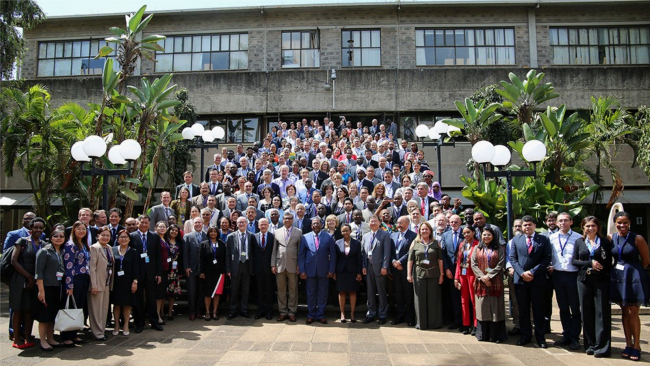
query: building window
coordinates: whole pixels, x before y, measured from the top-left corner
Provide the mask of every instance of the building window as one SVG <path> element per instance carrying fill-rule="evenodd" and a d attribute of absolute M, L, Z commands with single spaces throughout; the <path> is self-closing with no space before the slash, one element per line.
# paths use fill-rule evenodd
<path fill-rule="evenodd" d="M 319 31 L 297 31 L 295 32 L 282 32 L 282 68 L 297 68 L 320 67 L 320 52 Z"/>
<path fill-rule="evenodd" d="M 227 116 L 223 117 L 215 117 L 211 119 L 211 124 L 209 128 L 212 128 L 216 126 L 221 126 L 225 132 L 225 137 L 220 141 L 227 143 L 252 143 L 258 140 L 259 136 L 259 118 L 255 117 L 237 116 Z"/>
<path fill-rule="evenodd" d="M 551 27 L 549 36 L 552 53 L 552 63 L 558 65 L 579 65 L 588 64 L 597 65 L 626 64 L 650 64 L 650 27 L 644 26 L 642 27 L 605 27 L 581 28 Z"/>
<path fill-rule="evenodd" d="M 381 66 L 381 34 L 380 30 L 344 30 L 342 33 L 342 66 L 346 67 L 369 66 Z"/>
<path fill-rule="evenodd" d="M 155 72 L 173 72 L 224 70 L 248 69 L 248 33 L 239 34 L 228 34 L 193 36 L 170 36 L 158 42 L 160 46 L 164 48 L 165 52 L 156 52 L 156 59 Z"/>
<path fill-rule="evenodd" d="M 416 29 L 416 65 L 421 66 L 446 65 L 515 65 L 515 37 L 513 28 L 495 28 L 493 29 Z"/>
<path fill-rule="evenodd" d="M 107 45 L 107 41 L 97 39 L 45 42 L 39 42 L 38 53 L 37 77 L 62 76 L 87 75 L 101 75 L 102 73 L 106 58 L 94 59 L 101 48 Z M 119 64 L 115 61 L 113 67 L 117 72 L 119 69 Z"/>

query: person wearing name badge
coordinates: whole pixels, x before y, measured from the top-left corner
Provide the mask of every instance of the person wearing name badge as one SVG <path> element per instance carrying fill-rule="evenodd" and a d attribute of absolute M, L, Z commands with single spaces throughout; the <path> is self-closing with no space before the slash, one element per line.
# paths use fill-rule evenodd
<path fill-rule="evenodd" d="M 203 221 L 199 216 L 193 219 L 193 231 L 187 231 L 183 238 L 184 244 L 182 249 L 183 253 L 182 258 L 185 278 L 186 280 L 185 284 L 187 292 L 189 320 L 194 321 L 200 313 L 200 302 L 204 297 L 202 293 L 202 286 L 199 285 L 199 267 L 201 243 L 208 238 L 206 234 L 203 230 Z M 221 218 L 222 229 L 225 222 L 226 230 L 229 230 L 230 223 L 228 218 Z M 226 237 L 222 236 L 222 242 Z"/>
<path fill-rule="evenodd" d="M 90 247 L 87 243 L 87 238 L 90 233 L 83 221 L 76 221 L 72 226 L 70 232 L 70 238 L 66 244 L 64 249 L 65 283 L 66 294 L 74 297 L 77 308 L 82 309 L 86 309 L 90 283 L 89 270 L 88 265 L 90 257 Z M 61 332 L 61 338 L 65 347 L 75 347 L 75 344 L 85 343 L 82 339 L 77 336 L 77 331 L 69 331 L 65 332 Z"/>
<path fill-rule="evenodd" d="M 168 306 L 167 317 L 168 320 L 174 320 L 173 309 L 175 300 L 180 297 L 181 293 L 180 281 L 182 272 L 182 253 L 184 242 L 180 232 L 180 227 L 175 224 L 171 224 L 161 239 L 163 246 L 162 250 L 167 251 L 167 262 L 169 265 L 169 269 L 167 272 L 167 279 L 166 294 Z"/>
<path fill-rule="evenodd" d="M 298 262 L 299 248 L 304 231 L 299 227 L 293 227 L 294 217 L 290 214 L 286 213 L 283 217 L 283 227 L 276 230 L 274 234 L 273 249 L 271 256 L 271 272 L 276 275 L 277 292 L 279 315 L 276 321 L 284 321 L 288 318 L 290 322 L 295 322 L 296 318 L 298 302 L 298 285 L 299 267 Z M 304 216 L 303 227 L 309 226 L 310 220 Z"/>
<path fill-rule="evenodd" d="M 582 220 L 581 225 L 583 236 L 576 241 L 571 263 L 579 269 L 577 287 L 580 301 L 583 329 L 584 348 L 587 354 L 599 358 L 611 356 L 611 325 L 610 284 L 611 280 L 610 275 L 612 268 L 612 242 L 602 235 L 600 221 L 594 216 L 588 216 Z"/>
<path fill-rule="evenodd" d="M 352 238 L 352 229 L 349 223 L 342 223 L 341 230 L 342 239 L 336 241 L 336 251 L 337 255 L 336 264 L 336 272 L 334 278 L 336 282 L 336 289 L 338 292 L 339 303 L 341 316 L 341 323 L 346 323 L 345 311 L 346 293 L 350 299 L 350 322 L 356 323 L 355 311 L 357 296 L 363 276 L 362 275 L 363 262 L 360 242 Z"/>
<path fill-rule="evenodd" d="M 422 330 L 440 328 L 443 324 L 442 308 L 441 287 L 444 280 L 444 269 L 442 251 L 438 243 L 435 239 L 432 226 L 428 222 L 424 222 L 419 225 L 418 231 L 418 235 L 412 244 L 409 250 L 407 269 L 407 280 L 413 283 L 415 299 L 414 300 L 416 316 L 417 317 L 416 328 Z"/>
<path fill-rule="evenodd" d="M 113 248 L 113 254 L 115 261 L 115 273 L 112 292 L 110 301 L 113 305 L 114 325 L 113 335 L 118 335 L 120 331 L 120 318 L 124 320 L 122 334 L 127 337 L 130 333 L 129 328 L 129 320 L 132 308 L 136 303 L 136 299 L 135 294 L 138 287 L 139 264 L 140 260 L 136 250 L 130 247 L 131 239 L 127 230 L 121 230 L 117 235 L 117 244 Z"/>
<path fill-rule="evenodd" d="M 505 342 L 507 335 L 505 321 L 505 304 L 504 295 L 503 272 L 505 265 L 505 248 L 498 243 L 496 231 L 489 227 L 485 227 L 481 236 L 481 241 L 472 253 L 471 262 L 471 268 L 475 275 L 475 289 L 476 315 L 477 323 L 475 335 L 479 341 L 487 341 L 499 343 Z"/>
<path fill-rule="evenodd" d="M 462 233 L 464 240 L 459 243 L 456 264 L 454 281 L 455 285 L 461 292 L 461 302 L 463 322 L 461 327 L 463 335 L 475 335 L 476 319 L 476 314 L 475 287 L 474 285 L 476 276 L 471 268 L 471 259 L 473 252 L 478 245 L 478 241 L 475 237 L 475 228 L 470 225 L 463 227 Z"/>
<path fill-rule="evenodd" d="M 252 247 L 257 244 L 254 234 L 247 231 L 247 224 L 248 220 L 244 217 L 238 217 L 236 221 L 237 230 L 229 235 L 226 242 L 226 272 L 231 280 L 230 311 L 227 319 L 232 320 L 239 314 L 246 318 L 250 318 L 248 311 L 248 304 L 250 288 L 250 278 L 252 274 L 252 258 L 253 254 Z"/>
<path fill-rule="evenodd" d="M 199 258 L 199 266 L 198 271 L 202 284 L 204 296 L 205 314 L 204 321 L 219 320 L 218 311 L 217 313 L 220 297 L 223 292 L 225 277 L 224 279 L 226 256 L 226 243 L 219 238 L 218 231 L 215 227 L 209 227 L 207 233 L 207 239 L 201 243 Z"/>
<path fill-rule="evenodd" d="M 400 216 L 397 220 L 397 230 L 391 234 L 392 246 L 392 263 L 393 285 L 396 304 L 396 309 L 397 315 L 395 320 L 391 321 L 391 325 L 397 325 L 406 321 L 409 327 L 415 326 L 414 297 L 413 288 L 407 279 L 408 253 L 412 242 L 416 238 L 417 234 L 409 229 L 410 221 L 407 216 Z"/>
<path fill-rule="evenodd" d="M 156 285 L 156 312 L 158 315 L 158 322 L 162 325 L 166 325 L 163 318 L 164 314 L 164 303 L 167 298 L 166 293 L 168 285 L 168 273 L 171 267 L 171 259 L 169 256 L 169 251 L 167 250 L 168 244 L 163 240 L 164 236 L 167 231 L 168 226 L 166 221 L 159 221 L 155 227 L 155 231 L 160 239 L 160 258 L 162 266 L 161 282 Z"/>
<path fill-rule="evenodd" d="M 254 251 L 253 260 L 253 271 L 255 279 L 257 294 L 257 312 L 254 318 L 259 319 L 266 315 L 266 320 L 271 320 L 273 316 L 273 302 L 275 276 L 273 274 L 271 265 L 272 259 L 273 245 L 275 237 L 269 230 L 269 222 L 267 218 L 263 218 L 258 221 L 259 225 L 258 233 L 254 234 L 257 240 L 257 244 L 252 250 Z M 294 218 L 290 213 L 285 213 L 285 217 Z"/>
<path fill-rule="evenodd" d="M 626 342 L 626 347 L 622 353 L 622 357 L 637 361 L 641 358 L 640 353 L 640 335 L 641 325 L 639 315 L 639 306 L 650 306 L 650 280 L 646 269 L 650 264 L 650 257 L 647 243 L 641 235 L 631 232 L 630 227 L 633 218 L 626 212 L 620 211 L 613 217 L 617 232 L 608 237 L 613 243 L 614 268 L 611 272 L 611 278 L 610 301 L 621 306 L 623 326 Z"/>
<path fill-rule="evenodd" d="M 369 225 L 370 231 L 362 236 L 363 264 L 363 273 L 366 277 L 368 298 L 367 303 L 368 310 L 363 323 L 366 324 L 373 322 L 378 316 L 378 324 L 382 325 L 386 323 L 388 308 L 386 281 L 390 264 L 391 252 L 391 241 L 389 233 L 380 229 L 380 220 L 375 214 L 369 217 Z M 378 300 L 375 295 L 378 294 Z"/>
<path fill-rule="evenodd" d="M 90 276 L 90 292 L 88 304 L 89 321 L 92 334 L 96 340 L 102 342 L 107 340 L 105 333 L 107 313 L 109 308 L 110 292 L 112 288 L 114 275 L 114 258 L 112 249 L 108 244 L 112 235 L 107 227 L 98 228 L 97 236 L 98 242 L 92 245 L 90 249 L 89 274 Z"/>

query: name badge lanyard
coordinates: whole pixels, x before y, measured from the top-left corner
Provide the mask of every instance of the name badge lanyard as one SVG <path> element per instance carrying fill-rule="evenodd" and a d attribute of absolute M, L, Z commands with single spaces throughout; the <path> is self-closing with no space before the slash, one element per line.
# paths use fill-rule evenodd
<path fill-rule="evenodd" d="M 590 254 L 590 258 L 593 259 L 595 255 L 595 251 L 599 249 L 600 245 L 600 239 L 597 235 L 592 246 L 590 239 L 587 236 L 586 240 L 586 244 L 589 250 Z"/>
<path fill-rule="evenodd" d="M 429 263 L 428 258 L 428 252 L 430 244 L 431 243 L 424 244 L 423 242 L 423 245 L 425 249 L 424 254 L 426 263 L 424 264 L 428 264 Z"/>
<path fill-rule="evenodd" d="M 564 245 L 562 245 L 561 235 L 558 235 L 558 239 L 561 253 L 560 254 L 560 258 L 563 258 L 564 256 L 564 251 L 572 234 L 572 231 L 570 230 L 565 241 Z"/>
<path fill-rule="evenodd" d="M 629 236 L 629 231 L 625 238 L 625 240 L 621 246 L 619 243 L 619 241 L 620 235 L 616 234 L 616 241 L 618 249 L 618 262 L 621 262 L 621 259 L 622 251 L 624 247 L 628 242 Z"/>
<path fill-rule="evenodd" d="M 119 272 L 123 272 L 123 266 L 124 258 L 126 254 L 129 250 L 131 248 L 127 247 L 126 251 L 122 255 L 120 252 L 118 247 L 118 253 L 120 256 L 120 268 Z"/>
<path fill-rule="evenodd" d="M 217 262 L 217 253 L 218 243 L 216 240 L 213 244 L 211 239 L 209 239 L 210 241 L 213 254 L 213 263 L 216 264 Z"/>
<path fill-rule="evenodd" d="M 39 245 L 37 245 L 35 240 L 33 239 L 35 238 L 29 238 L 31 239 L 31 243 L 34 250 L 34 253 L 37 253 L 40 247 L 40 242 Z"/>

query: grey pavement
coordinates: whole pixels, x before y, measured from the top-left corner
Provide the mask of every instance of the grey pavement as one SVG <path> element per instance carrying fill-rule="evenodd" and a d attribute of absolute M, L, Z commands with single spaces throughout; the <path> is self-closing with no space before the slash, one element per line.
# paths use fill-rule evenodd
<path fill-rule="evenodd" d="M 559 339 L 560 324 L 556 308 L 552 322 L 553 334 L 548 336 L 549 348 L 544 350 L 532 345 L 521 347 L 516 346 L 517 337 L 510 337 L 505 344 L 478 342 L 474 337 L 445 329 L 421 331 L 401 325 L 364 325 L 360 322 L 343 324 L 338 321 L 338 313 L 334 308 L 328 309 L 329 325 L 304 325 L 306 309 L 301 309 L 296 323 L 238 318 L 229 321 L 225 319 L 225 310 L 221 310 L 221 320 L 207 322 L 201 319 L 192 321 L 181 315 L 168 322 L 163 333 L 148 329 L 139 334 L 113 336 L 107 331 L 108 341 L 102 343 L 90 340 L 85 344 L 72 349 L 63 347 L 47 354 L 36 347 L 26 350 L 13 349 L 6 333 L 8 323 L 6 286 L 2 285 L 0 304 L 0 327 L 3 335 L 0 339 L 0 361 L 2 365 L 119 365 L 192 366 L 257 364 L 262 365 L 314 365 L 318 364 L 347 365 L 539 365 L 547 366 L 564 365 L 630 365 L 632 361 L 622 359 L 619 354 L 625 344 L 619 315 L 613 315 L 613 353 L 611 358 L 597 359 L 582 352 L 552 346 L 552 341 Z M 650 361 L 648 341 L 650 341 L 650 315 L 642 315 L 642 362 Z M 357 316 L 361 320 L 363 315 L 359 309 Z M 33 334 L 37 334 L 36 323 Z"/>

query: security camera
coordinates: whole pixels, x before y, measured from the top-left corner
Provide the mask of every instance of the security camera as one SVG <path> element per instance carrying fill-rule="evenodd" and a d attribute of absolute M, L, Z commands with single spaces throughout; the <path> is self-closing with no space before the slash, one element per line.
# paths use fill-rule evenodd
<path fill-rule="evenodd" d="M 332 69 L 330 78 L 333 80 L 336 80 L 337 76 L 336 74 L 336 70 L 334 69 Z"/>

